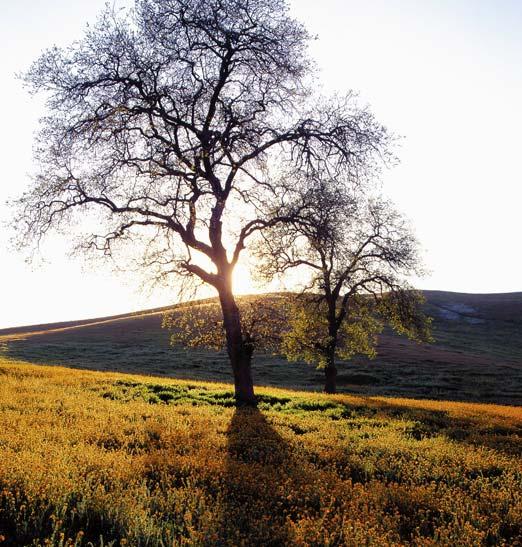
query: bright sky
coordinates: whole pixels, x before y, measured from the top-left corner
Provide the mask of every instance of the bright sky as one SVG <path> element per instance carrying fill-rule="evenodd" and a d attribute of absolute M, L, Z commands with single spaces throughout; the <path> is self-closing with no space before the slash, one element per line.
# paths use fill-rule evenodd
<path fill-rule="evenodd" d="M 324 92 L 358 89 L 362 103 L 368 103 L 378 118 L 393 131 L 405 137 L 400 152 L 401 165 L 384 176 L 384 190 L 411 220 L 424 250 L 425 263 L 432 273 L 417 283 L 420 288 L 475 292 L 521 291 L 522 181 L 520 129 L 522 125 L 522 3 L 518 0 L 380 0 L 292 0 L 292 11 L 318 38 L 311 50 L 321 69 Z M 64 45 L 80 36 L 86 22 L 94 19 L 106 0 L 0 0 L 0 103 L 2 107 L 2 125 L 0 133 L 0 161 L 3 169 L 0 185 L 0 221 L 9 218 L 4 201 L 19 194 L 30 182 L 32 137 L 38 117 L 43 113 L 40 102 L 27 96 L 13 74 L 25 70 L 44 48 L 53 44 Z M 175 291 L 139 292 L 139 282 L 128 276 L 117 276 L 68 257 L 66 241 L 56 239 L 46 250 L 47 263 L 30 268 L 21 256 L 6 248 L 10 230 L 2 228 L 0 235 L 2 293 L 0 327 L 100 316 L 167 304 L 175 299 Z M 244 268 L 238 276 L 238 288 L 249 291 L 248 269 Z"/>

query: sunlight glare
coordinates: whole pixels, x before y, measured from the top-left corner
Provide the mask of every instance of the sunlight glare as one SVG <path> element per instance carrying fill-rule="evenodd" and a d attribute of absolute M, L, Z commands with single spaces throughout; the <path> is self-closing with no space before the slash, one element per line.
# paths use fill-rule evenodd
<path fill-rule="evenodd" d="M 256 293 L 260 292 L 259 287 L 256 287 L 252 279 L 250 270 L 247 265 L 241 263 L 241 262 L 236 265 L 234 270 L 233 277 L 233 288 L 234 294 L 243 294 L 243 295 Z"/>

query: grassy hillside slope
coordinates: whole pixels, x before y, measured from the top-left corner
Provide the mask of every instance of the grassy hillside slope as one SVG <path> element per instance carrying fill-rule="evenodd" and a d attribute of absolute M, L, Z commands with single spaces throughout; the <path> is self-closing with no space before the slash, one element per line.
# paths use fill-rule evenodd
<path fill-rule="evenodd" d="M 439 345 L 444 345 L 458 350 L 469 351 L 511 360 L 522 361 L 522 292 L 498 294 L 477 294 L 455 293 L 439 291 L 426 291 L 427 305 L 427 311 L 434 319 L 435 336 Z"/>
<path fill-rule="evenodd" d="M 229 545 L 460 545 L 522 545 L 522 409 L 503 406 L 347 396 L 334 396 L 261 388 L 259 410 L 233 408 L 232 386 L 38 366 L 0 360 L 0 539 L 3 545 L 104 546 Z"/>
<path fill-rule="evenodd" d="M 385 335 L 381 337 L 378 359 L 372 361 L 362 359 L 340 365 L 340 389 L 348 393 L 446 399 L 522 405 L 522 293 L 479 295 L 426 291 L 427 310 L 434 319 L 435 345 L 417 345 L 395 336 Z M 5 357 L 27 361 L 95 369 L 141 373 L 153 375 L 206 380 L 230 381 L 230 370 L 225 354 L 169 347 L 169 334 L 160 328 L 164 308 L 138 314 L 63 324 L 45 325 L 0 331 L 0 351 Z M 322 373 L 303 363 L 289 363 L 275 356 L 256 355 L 254 365 L 255 382 L 259 385 L 290 387 L 300 389 L 322 389 Z"/>

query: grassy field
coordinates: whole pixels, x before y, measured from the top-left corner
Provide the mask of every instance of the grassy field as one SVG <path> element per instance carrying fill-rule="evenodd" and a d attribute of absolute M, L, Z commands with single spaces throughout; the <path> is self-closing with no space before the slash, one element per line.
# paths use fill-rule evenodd
<path fill-rule="evenodd" d="M 395 336 L 385 335 L 381 338 L 376 361 L 361 359 L 340 364 L 339 388 L 344 393 L 496 403 L 514 405 L 522 405 L 522 293 L 482 295 L 427 291 L 427 310 L 434 319 L 435 345 L 417 345 Z M 225 354 L 169 347 L 169 333 L 161 328 L 162 312 L 149 309 L 149 313 L 120 316 L 110 319 L 37 326 L 0 331 L 0 355 L 12 359 L 82 368 L 145 374 L 156 376 L 229 382 L 230 368 Z M 322 373 L 303 363 L 290 363 L 273 355 L 254 355 L 254 377 L 256 384 L 308 390 L 321 390 L 324 382 Z"/>
<path fill-rule="evenodd" d="M 522 545 L 522 408 L 516 407 L 341 395 L 335 396 L 262 388 L 258 410 L 235 408 L 230 385 L 47 367 L 0 360 L 0 538 L 4 545 L 100 546 L 235 545 L 449 545 Z"/>

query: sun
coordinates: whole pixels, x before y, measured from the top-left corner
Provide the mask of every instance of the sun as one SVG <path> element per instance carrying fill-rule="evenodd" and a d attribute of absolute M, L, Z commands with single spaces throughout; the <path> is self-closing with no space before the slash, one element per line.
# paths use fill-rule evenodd
<path fill-rule="evenodd" d="M 249 267 L 247 265 L 240 262 L 236 266 L 234 270 L 233 277 L 233 288 L 234 294 L 240 294 L 244 295 L 248 294 L 259 293 L 260 292 L 260 288 L 254 284 Z"/>

